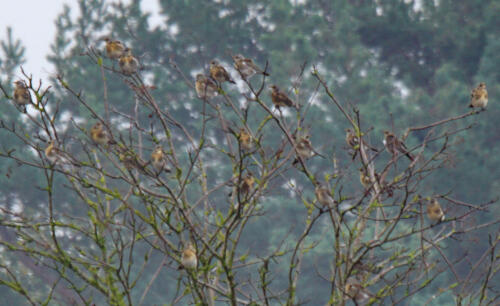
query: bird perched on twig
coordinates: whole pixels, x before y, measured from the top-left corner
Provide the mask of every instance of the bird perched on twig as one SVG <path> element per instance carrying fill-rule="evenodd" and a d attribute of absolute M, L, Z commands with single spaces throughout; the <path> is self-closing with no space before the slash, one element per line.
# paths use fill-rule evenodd
<path fill-rule="evenodd" d="M 111 139 L 108 132 L 107 131 L 104 126 L 101 122 L 97 122 L 91 127 L 90 134 L 91 138 L 94 142 L 95 143 L 99 145 L 116 144 L 116 142 Z"/>
<path fill-rule="evenodd" d="M 364 187 L 366 189 L 370 188 L 372 184 L 372 182 L 369 176 L 366 172 L 364 168 L 360 168 L 359 171 L 360 177 L 360 181 L 361 183 Z"/>
<path fill-rule="evenodd" d="M 120 152 L 118 156 L 120 161 L 122 162 L 126 169 L 130 171 L 131 170 L 135 169 L 139 170 L 139 171 L 144 174 L 148 174 L 147 173 L 145 169 L 148 164 L 148 162 L 146 162 L 139 157 L 136 153 L 131 150 L 127 148 L 120 148 L 119 151 Z"/>
<path fill-rule="evenodd" d="M 195 87 L 197 94 L 198 98 L 205 99 L 209 99 L 214 97 L 218 95 L 218 90 L 217 86 L 211 79 L 206 76 L 202 74 L 197 74 L 196 78 Z"/>
<path fill-rule="evenodd" d="M 243 151 L 248 151 L 252 149 L 253 138 L 249 132 L 244 128 L 240 128 L 239 135 L 238 133 L 238 138 L 241 149 L 245 150 Z"/>
<path fill-rule="evenodd" d="M 32 101 L 31 96 L 29 90 L 24 81 L 19 80 L 15 82 L 14 81 L 15 86 L 13 94 L 13 100 L 17 105 L 22 106 L 23 110 L 23 112 L 26 112 L 26 108 L 25 105 L 30 104 Z"/>
<path fill-rule="evenodd" d="M 481 82 L 477 87 L 471 90 L 471 99 L 469 107 L 474 108 L 472 107 L 477 107 L 486 108 L 486 107 L 488 103 L 488 94 L 485 83 Z"/>
<path fill-rule="evenodd" d="M 162 146 L 158 145 L 157 145 L 151 154 L 151 162 L 153 166 L 157 172 L 158 173 L 164 170 L 168 172 L 172 171 L 167 167 L 166 162 L 164 151 Z"/>
<path fill-rule="evenodd" d="M 429 219 L 434 222 L 441 222 L 445 220 L 445 216 L 443 211 L 437 199 L 433 198 L 427 206 L 427 214 Z"/>
<path fill-rule="evenodd" d="M 346 136 L 345 140 L 349 147 L 353 150 L 352 156 L 353 160 L 356 157 L 357 153 L 360 148 L 360 143 L 359 138 L 353 130 L 349 128 L 348 128 L 344 131 L 346 131 Z M 362 139 L 361 139 L 363 142 L 363 146 L 375 152 L 379 151 L 375 148 L 369 145 Z"/>
<path fill-rule="evenodd" d="M 72 158 L 66 153 L 62 151 L 57 147 L 56 142 L 54 139 L 49 142 L 48 146 L 44 149 L 45 156 L 49 162 L 53 165 L 58 164 L 65 166 L 70 165 L 68 166 L 74 165 L 72 166 L 80 167 L 80 165 L 79 164 L 74 162 Z"/>
<path fill-rule="evenodd" d="M 271 98 L 273 103 L 275 107 L 279 109 L 281 107 L 293 107 L 297 108 L 296 104 L 282 91 L 275 85 L 273 85 L 269 88 L 271 88 Z"/>
<path fill-rule="evenodd" d="M 242 54 L 238 54 L 233 56 L 234 64 L 234 68 L 238 71 L 239 71 L 242 77 L 246 79 L 250 78 L 256 74 L 258 73 L 267 76 L 269 76 L 269 74 L 261 69 L 254 63 L 252 59 L 248 58 L 245 58 Z"/>
<path fill-rule="evenodd" d="M 181 264 L 178 269 L 181 269 L 192 270 L 196 269 L 198 261 L 197 258 L 196 251 L 192 243 L 189 242 L 185 247 L 182 252 L 181 260 Z"/>
<path fill-rule="evenodd" d="M 104 38 L 104 39 L 106 43 L 106 53 L 109 58 L 117 60 L 118 59 L 122 56 L 125 50 L 125 46 L 118 40 L 112 40 L 108 37 Z"/>
<path fill-rule="evenodd" d="M 296 148 L 297 156 L 293 162 L 293 165 L 295 165 L 299 162 L 299 158 L 298 157 L 302 158 L 304 161 L 315 155 L 323 156 L 315 151 L 310 140 L 310 136 L 308 135 L 304 135 L 306 136 L 297 137 L 296 142 Z"/>
<path fill-rule="evenodd" d="M 210 64 L 209 73 L 210 71 L 210 76 L 220 84 L 227 81 L 233 84 L 236 84 L 229 74 L 223 66 L 219 64 L 217 60 L 213 60 Z"/>
<path fill-rule="evenodd" d="M 121 70 L 124 74 L 129 75 L 136 73 L 139 67 L 139 61 L 133 56 L 130 48 L 125 48 L 125 49 L 122 55 L 119 59 L 119 65 Z"/>
<path fill-rule="evenodd" d="M 395 158 L 398 154 L 399 153 L 405 154 L 412 162 L 414 159 L 413 155 L 409 152 L 408 151 L 404 143 L 397 138 L 394 133 L 388 131 L 384 131 L 384 138 L 383 142 L 388 152 Z"/>
<path fill-rule="evenodd" d="M 352 280 L 348 280 L 346 283 L 345 288 L 345 292 L 348 296 L 351 299 L 356 302 L 356 306 L 357 305 L 367 300 L 373 296 L 373 294 L 361 285 L 358 281 Z"/>
<path fill-rule="evenodd" d="M 245 198 L 250 193 L 253 188 L 253 186 L 255 182 L 255 178 L 251 172 L 249 170 L 241 182 L 240 191 L 240 192 Z"/>
<path fill-rule="evenodd" d="M 331 192 L 330 189 L 325 186 L 325 185 L 318 182 L 319 183 L 316 183 L 315 191 L 315 195 L 318 201 L 322 206 L 327 207 L 332 206 L 335 202 L 335 201 Z"/>

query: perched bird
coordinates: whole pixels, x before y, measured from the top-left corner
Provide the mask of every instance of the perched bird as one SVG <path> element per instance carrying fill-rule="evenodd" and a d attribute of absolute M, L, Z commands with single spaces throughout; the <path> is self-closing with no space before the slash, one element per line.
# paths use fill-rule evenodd
<path fill-rule="evenodd" d="M 445 216 L 443 211 L 437 199 L 433 198 L 427 206 L 427 214 L 429 219 L 434 222 L 441 222 L 445 220 Z"/>
<path fill-rule="evenodd" d="M 254 64 L 253 60 L 249 58 L 245 58 L 243 55 L 239 54 L 233 56 L 234 64 L 234 68 L 238 71 L 239 71 L 243 78 L 248 79 L 246 78 L 250 78 L 253 76 L 257 73 L 262 74 L 266 76 L 269 76 L 269 74 L 261 69 L 255 64 Z"/>
<path fill-rule="evenodd" d="M 55 140 L 51 140 L 48 145 L 44 150 L 45 156 L 50 163 L 54 165 L 54 164 L 67 165 L 73 165 L 79 167 L 81 166 L 75 163 L 74 163 L 69 155 L 59 149 L 56 145 L 56 144 Z"/>
<path fill-rule="evenodd" d="M 252 146 L 253 138 L 249 132 L 244 128 L 240 128 L 240 130 L 238 136 L 240 146 L 244 151 L 248 151 L 252 149 Z"/>
<path fill-rule="evenodd" d="M 115 141 L 111 140 L 109 135 L 103 124 L 101 122 L 97 122 L 91 127 L 90 134 L 91 138 L 95 143 L 99 145 L 113 144 L 117 143 Z"/>
<path fill-rule="evenodd" d="M 210 64 L 209 73 L 210 71 L 210 76 L 220 84 L 227 81 L 228 82 L 235 84 L 234 79 L 233 81 L 231 77 L 224 67 L 217 62 L 219 61 L 213 60 Z"/>
<path fill-rule="evenodd" d="M 383 143 L 390 154 L 392 154 L 393 158 L 399 153 L 403 153 L 404 154 L 413 162 L 414 158 L 410 152 L 408 152 L 406 147 L 404 143 L 397 138 L 393 133 L 388 131 L 384 131 L 384 138 Z"/>
<path fill-rule="evenodd" d="M 296 165 L 299 161 L 299 156 L 304 161 L 311 157 L 315 154 L 317 154 L 314 150 L 314 149 L 308 135 L 300 137 L 296 140 L 296 148 L 297 156 L 293 162 L 293 165 Z"/>
<path fill-rule="evenodd" d="M 120 41 L 116 40 L 112 40 L 108 37 L 104 38 L 104 39 L 106 43 L 106 52 L 108 57 L 112 59 L 119 59 L 123 54 L 125 50 L 125 47 Z"/>
<path fill-rule="evenodd" d="M 328 207 L 333 204 L 335 203 L 333 196 L 330 190 L 324 185 L 320 183 L 317 183 L 315 189 L 315 195 L 319 203 L 323 206 Z"/>
<path fill-rule="evenodd" d="M 136 73 L 139 67 L 139 61 L 133 56 L 130 48 L 126 48 L 123 53 L 121 57 L 120 55 L 119 61 L 119 65 L 121 70 L 124 74 L 129 75 Z"/>
<path fill-rule="evenodd" d="M 170 169 L 167 168 L 166 163 L 165 155 L 162 146 L 158 145 L 157 145 L 151 154 L 151 162 L 153 166 L 158 173 L 165 169 L 166 172 L 170 172 Z"/>
<path fill-rule="evenodd" d="M 130 150 L 127 148 L 120 148 L 119 151 L 120 152 L 118 156 L 120 161 L 121 161 L 127 170 L 131 170 L 135 169 L 139 170 L 139 171 L 144 174 L 148 174 L 147 173 L 145 169 L 148 164 L 148 163 L 141 159 L 134 151 Z"/>
<path fill-rule="evenodd" d="M 198 98 L 205 99 L 209 99 L 214 97 L 218 95 L 218 90 L 217 86 L 211 79 L 206 76 L 202 74 L 197 74 L 196 78 L 195 87 L 197 94 Z"/>
<path fill-rule="evenodd" d="M 349 128 L 348 128 L 344 131 L 346 131 L 346 136 L 345 140 L 349 147 L 350 147 L 355 150 L 357 150 L 359 147 L 359 139 L 354 131 Z"/>
<path fill-rule="evenodd" d="M 187 243 L 186 247 L 183 250 L 181 260 L 181 267 L 180 265 L 179 269 L 193 270 L 196 269 L 198 261 L 197 258 L 196 251 L 192 243 Z"/>
<path fill-rule="evenodd" d="M 20 80 L 14 82 L 15 86 L 13 94 L 13 99 L 16 104 L 23 107 L 23 111 L 26 111 L 25 105 L 29 104 L 32 102 L 31 97 L 29 90 L 24 82 Z"/>
<path fill-rule="evenodd" d="M 359 171 L 360 177 L 360 181 L 361 183 L 364 187 L 366 189 L 370 188 L 370 187 L 372 184 L 372 182 L 369 176 L 366 172 L 364 168 L 360 168 Z"/>
<path fill-rule="evenodd" d="M 250 192 L 252 189 L 255 182 L 255 178 L 251 172 L 247 172 L 246 176 L 244 177 L 240 187 L 240 192 L 243 196 L 247 197 L 247 196 Z"/>
<path fill-rule="evenodd" d="M 469 107 L 474 108 L 472 107 L 477 107 L 486 108 L 486 107 L 488 103 L 488 94 L 485 83 L 481 82 L 477 87 L 471 90 L 471 99 Z"/>
<path fill-rule="evenodd" d="M 273 85 L 270 87 L 272 91 L 271 94 L 271 98 L 273 103 L 275 107 L 279 109 L 279 107 L 297 107 L 293 101 L 282 91 L 275 85 Z"/>
<path fill-rule="evenodd" d="M 362 286 L 359 282 L 351 280 L 346 281 L 345 290 L 345 294 L 347 294 L 349 298 L 356 302 L 356 304 L 362 303 L 363 302 L 367 300 L 374 295 L 369 292 L 369 291 Z"/>

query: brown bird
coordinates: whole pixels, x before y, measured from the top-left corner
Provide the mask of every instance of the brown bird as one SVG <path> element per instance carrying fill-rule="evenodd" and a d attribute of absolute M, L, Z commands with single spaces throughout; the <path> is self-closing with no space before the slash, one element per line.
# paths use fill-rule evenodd
<path fill-rule="evenodd" d="M 240 192 L 245 198 L 250 193 L 253 188 L 253 186 L 255 182 L 255 178 L 251 172 L 247 172 L 246 176 L 244 177 L 240 187 Z"/>
<path fill-rule="evenodd" d="M 397 138 L 393 133 L 388 131 L 384 131 L 384 138 L 383 143 L 390 154 L 392 154 L 393 158 L 399 154 L 397 153 L 402 153 L 406 155 L 412 162 L 414 159 L 413 155 L 409 152 L 408 151 L 404 143 Z"/>
<path fill-rule="evenodd" d="M 445 216 L 443 211 L 437 199 L 433 198 L 427 206 L 427 214 L 429 219 L 434 222 L 441 222 L 445 220 Z"/>
<path fill-rule="evenodd" d="M 49 142 L 48 146 L 44 149 L 45 156 L 47 159 L 52 165 L 57 164 L 65 166 L 69 165 L 77 166 L 75 167 L 80 167 L 79 163 L 74 162 L 70 155 L 62 151 L 57 147 L 56 142 L 54 139 Z"/>
<path fill-rule="evenodd" d="M 210 71 L 210 76 L 220 84 L 227 81 L 228 82 L 235 84 L 231 77 L 224 67 L 217 62 L 219 61 L 213 60 L 210 64 L 209 73 Z"/>
<path fill-rule="evenodd" d="M 91 127 L 90 134 L 91 138 L 96 144 L 101 145 L 114 144 L 117 142 L 115 142 L 110 138 L 109 134 L 102 123 L 101 122 L 97 122 Z"/>
<path fill-rule="evenodd" d="M 13 99 L 16 104 L 23 107 L 23 110 L 25 113 L 26 109 L 25 105 L 30 104 L 32 101 L 30 93 L 28 88 L 24 82 L 20 80 L 14 82 L 15 86 L 13 94 Z"/>
<path fill-rule="evenodd" d="M 125 49 L 122 55 L 119 59 L 119 65 L 121 70 L 124 74 L 129 75 L 136 73 L 139 67 L 139 61 L 133 56 L 130 48 L 125 48 Z"/>
<path fill-rule="evenodd" d="M 106 52 L 108 57 L 112 59 L 119 59 L 123 54 L 125 50 L 125 47 L 120 41 L 116 40 L 112 40 L 108 37 L 104 38 L 104 39 L 106 43 Z"/>
<path fill-rule="evenodd" d="M 360 168 L 359 171 L 360 177 L 360 181 L 361 183 L 364 187 L 366 189 L 370 188 L 370 187 L 372 184 L 372 182 L 369 176 L 366 172 L 364 168 Z"/>
<path fill-rule="evenodd" d="M 275 85 L 273 85 L 270 87 L 272 91 L 271 94 L 271 98 L 273 103 L 275 107 L 279 109 L 279 107 L 293 107 L 297 108 L 297 107 L 293 101 L 282 91 Z"/>
<path fill-rule="evenodd" d="M 127 170 L 131 170 L 135 169 L 139 170 L 142 174 L 147 174 L 145 167 L 146 167 L 148 163 L 143 160 L 134 152 L 126 148 L 122 148 L 124 149 L 121 149 L 119 155 L 118 154 L 119 159 Z"/>
<path fill-rule="evenodd" d="M 209 99 L 214 97 L 218 95 L 218 90 L 217 86 L 211 79 L 206 76 L 202 74 L 197 74 L 196 78 L 195 87 L 197 94 L 198 98 L 203 99 Z"/>
<path fill-rule="evenodd" d="M 296 165 L 299 161 L 299 156 L 304 161 L 315 155 L 323 156 L 315 151 L 310 140 L 310 135 L 305 135 L 307 136 L 302 136 L 297 138 L 296 143 L 296 148 L 297 156 L 293 162 L 293 165 Z"/>
<path fill-rule="evenodd" d="M 472 89 L 471 94 L 471 99 L 469 107 L 477 107 L 486 108 L 486 107 L 488 103 L 488 94 L 485 83 L 481 82 L 476 88 Z"/>
<path fill-rule="evenodd" d="M 167 168 L 166 163 L 166 161 L 164 151 L 162 146 L 158 145 L 157 145 L 151 154 L 151 162 L 153 166 L 158 173 L 165 169 L 166 172 L 170 172 L 171 170 Z"/>
<path fill-rule="evenodd" d="M 239 135 L 238 133 L 238 138 L 240 145 L 240 146 L 244 151 L 248 151 L 252 149 L 253 138 L 249 132 L 244 128 L 240 128 Z"/>
<path fill-rule="evenodd" d="M 317 183 L 315 189 L 315 195 L 319 203 L 323 206 L 328 207 L 333 204 L 335 203 L 333 196 L 330 190 L 324 185 L 320 183 Z"/>
<path fill-rule="evenodd" d="M 198 261 L 197 259 L 196 250 L 193 245 L 193 244 L 189 242 L 185 247 L 182 252 L 181 261 L 181 266 L 179 266 L 179 269 L 193 270 L 196 269 Z"/>
<path fill-rule="evenodd" d="M 367 300 L 373 296 L 373 294 L 363 287 L 358 281 L 353 280 L 349 280 L 346 282 L 345 289 L 345 294 L 347 294 L 349 298 L 356 302 L 356 305 L 362 303 Z"/>
<path fill-rule="evenodd" d="M 349 128 L 348 128 L 344 131 L 346 131 L 346 136 L 345 140 L 346 142 L 352 149 L 357 150 L 359 147 L 359 139 L 354 131 Z"/>
<path fill-rule="evenodd" d="M 249 58 L 245 58 L 243 55 L 239 54 L 233 56 L 234 64 L 234 68 L 238 71 L 239 71 L 242 77 L 246 79 L 250 78 L 256 74 L 257 73 L 262 74 L 266 76 L 269 76 L 269 74 L 261 69 L 255 64 L 254 64 L 253 60 Z"/>

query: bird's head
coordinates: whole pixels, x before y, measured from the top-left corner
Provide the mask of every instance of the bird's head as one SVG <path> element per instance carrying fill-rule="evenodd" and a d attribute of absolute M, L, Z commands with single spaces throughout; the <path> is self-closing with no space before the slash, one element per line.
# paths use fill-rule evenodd
<path fill-rule="evenodd" d="M 210 67 L 213 67 L 218 65 L 219 64 L 217 60 L 215 60 L 215 59 L 210 62 Z"/>
<path fill-rule="evenodd" d="M 26 86 L 24 82 L 25 81 L 19 80 L 15 81 L 14 83 L 16 87 L 20 87 L 25 88 Z"/>
<path fill-rule="evenodd" d="M 205 76 L 204 75 L 200 73 L 201 74 L 197 74 L 196 77 L 196 81 L 201 81 L 205 80 Z"/>
<path fill-rule="evenodd" d="M 233 56 L 233 60 L 235 61 L 239 61 L 244 59 L 243 55 L 241 54 L 237 54 Z"/>
<path fill-rule="evenodd" d="M 482 83 L 479 83 L 479 87 L 481 88 L 485 88 L 486 86 L 484 82 L 480 82 Z"/>

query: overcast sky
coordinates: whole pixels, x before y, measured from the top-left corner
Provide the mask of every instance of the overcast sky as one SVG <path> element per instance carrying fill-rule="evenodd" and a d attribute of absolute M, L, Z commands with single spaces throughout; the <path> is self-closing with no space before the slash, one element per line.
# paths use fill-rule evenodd
<path fill-rule="evenodd" d="M 50 50 L 50 44 L 54 41 L 55 31 L 55 26 L 54 22 L 57 15 L 62 12 L 63 4 L 67 4 L 74 8 L 72 12 L 76 15 L 78 7 L 78 0 L 49 0 L 45 1 L 41 0 L 1 0 L 0 19 L 0 40 L 5 40 L 7 36 L 6 30 L 9 25 L 13 30 L 13 39 L 20 38 L 23 44 L 27 49 L 25 54 L 27 61 L 23 66 L 26 72 L 32 73 L 34 78 L 39 78 L 46 79 L 49 74 L 54 72 L 52 66 L 47 62 L 46 57 Z M 142 0 L 141 7 L 151 12 L 157 9 L 157 0 Z"/>

